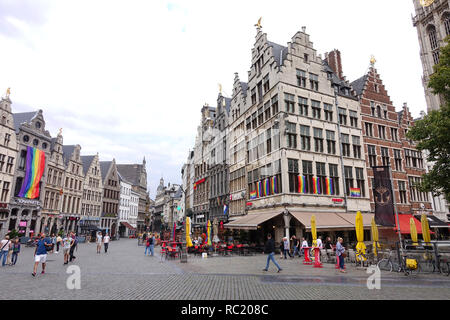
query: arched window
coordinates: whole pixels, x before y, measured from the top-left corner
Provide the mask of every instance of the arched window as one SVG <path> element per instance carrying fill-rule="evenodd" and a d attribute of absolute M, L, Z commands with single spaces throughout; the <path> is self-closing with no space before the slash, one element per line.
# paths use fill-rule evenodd
<path fill-rule="evenodd" d="M 377 115 L 380 119 L 381 117 L 381 107 L 379 106 L 377 106 Z"/>
<path fill-rule="evenodd" d="M 436 29 L 434 25 L 429 25 L 427 28 L 427 32 L 429 39 L 432 52 L 433 62 L 434 64 L 438 64 L 439 62 L 439 48 L 438 44 L 437 37 Z"/>
<path fill-rule="evenodd" d="M 447 36 L 449 36 L 450 34 L 450 14 L 449 12 L 445 12 L 442 17 L 442 20 L 444 27 L 446 35 Z"/>

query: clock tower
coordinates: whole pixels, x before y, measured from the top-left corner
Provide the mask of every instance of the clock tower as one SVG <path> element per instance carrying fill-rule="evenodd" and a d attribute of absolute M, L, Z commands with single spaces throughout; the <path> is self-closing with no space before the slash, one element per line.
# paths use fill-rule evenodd
<path fill-rule="evenodd" d="M 445 45 L 444 40 L 450 33 L 450 0 L 413 0 L 415 11 L 415 15 L 413 18 L 413 25 L 417 29 L 420 48 L 420 55 L 424 73 L 422 78 L 428 111 L 438 110 L 443 102 L 441 97 L 434 95 L 428 85 L 429 80 L 434 71 L 432 67 L 439 62 L 440 47 Z"/>

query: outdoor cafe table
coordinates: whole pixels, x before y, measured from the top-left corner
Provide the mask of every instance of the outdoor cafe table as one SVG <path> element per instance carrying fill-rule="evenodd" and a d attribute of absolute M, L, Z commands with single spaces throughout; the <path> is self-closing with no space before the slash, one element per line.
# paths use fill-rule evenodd
<path fill-rule="evenodd" d="M 312 263 L 312 262 L 309 257 L 309 249 L 310 251 L 311 247 L 302 247 L 301 249 L 305 250 L 304 251 L 304 259 L 303 264 L 306 265 L 311 265 Z"/>

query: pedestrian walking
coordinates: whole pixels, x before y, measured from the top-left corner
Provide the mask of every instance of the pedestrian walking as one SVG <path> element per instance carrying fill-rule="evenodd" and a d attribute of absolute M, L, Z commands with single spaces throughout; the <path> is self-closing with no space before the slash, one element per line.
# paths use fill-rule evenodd
<path fill-rule="evenodd" d="M 154 256 L 154 251 L 155 239 L 154 234 L 150 234 L 149 238 L 150 242 L 150 248 L 151 256 Z"/>
<path fill-rule="evenodd" d="M 101 254 L 102 241 L 103 241 L 102 233 L 100 232 L 98 232 L 96 236 L 97 252 L 97 254 Z"/>
<path fill-rule="evenodd" d="M 74 232 L 71 232 L 71 236 L 72 240 L 71 245 L 69 252 L 69 257 L 70 255 L 69 262 L 71 262 L 77 258 L 74 256 L 74 252 L 77 247 L 78 241 L 76 237 Z"/>
<path fill-rule="evenodd" d="M 145 245 L 146 243 L 147 238 L 147 234 L 145 231 L 142 235 L 142 244 Z"/>
<path fill-rule="evenodd" d="M 68 234 L 64 237 L 63 242 L 63 247 L 64 261 L 64 265 L 69 263 L 69 253 L 72 243 L 74 240 Z"/>
<path fill-rule="evenodd" d="M 284 239 L 282 238 L 280 242 L 280 247 L 279 245 L 280 253 L 280 259 L 283 259 L 284 249 Z"/>
<path fill-rule="evenodd" d="M 51 248 L 52 244 L 50 239 L 45 237 L 45 233 L 41 233 L 40 238 L 37 243 L 34 256 L 35 260 L 34 267 L 32 275 L 34 277 L 36 276 L 37 270 L 39 263 L 43 264 L 42 265 L 42 269 L 41 274 L 45 273 L 46 262 L 47 256 L 47 251 L 51 250 Z"/>
<path fill-rule="evenodd" d="M 301 256 L 299 250 L 299 243 L 300 243 L 294 234 L 291 238 L 292 243 L 293 241 L 293 245 L 294 253 L 293 251 L 293 256 L 294 258 L 297 253 L 299 257 Z"/>
<path fill-rule="evenodd" d="M 322 238 L 320 235 L 316 241 L 317 241 L 317 246 L 318 248 L 322 248 L 323 247 Z"/>
<path fill-rule="evenodd" d="M 11 242 L 9 238 L 9 236 L 5 236 L 5 240 L 4 238 L 0 243 L 0 260 L 2 260 L 2 266 L 4 266 L 6 265 L 7 257 L 9 253 L 9 250 L 11 246 Z"/>
<path fill-rule="evenodd" d="M 330 249 L 331 251 L 332 247 L 332 242 L 330 237 L 327 237 L 325 243 L 325 249 Z"/>
<path fill-rule="evenodd" d="M 283 240 L 283 245 L 284 259 L 287 259 L 287 255 L 292 258 L 291 254 L 290 253 L 289 241 L 288 241 L 287 237 L 284 237 Z"/>
<path fill-rule="evenodd" d="M 275 244 L 273 239 L 272 238 L 271 234 L 268 234 L 267 239 L 265 246 L 264 253 L 268 254 L 267 259 L 267 261 L 266 268 L 262 270 L 264 271 L 268 271 L 270 261 L 272 261 L 278 269 L 278 272 L 282 271 L 283 269 L 279 266 L 274 257 L 275 255 Z"/>
<path fill-rule="evenodd" d="M 6 265 L 12 266 L 10 265 L 12 265 L 11 261 L 12 257 L 13 249 L 12 247 L 14 242 L 14 238 L 9 245 L 9 249 L 8 251 Z"/>
<path fill-rule="evenodd" d="M 342 244 L 343 242 L 343 240 L 340 236 L 336 245 L 336 255 L 338 258 L 339 262 L 339 266 L 340 272 L 345 273 L 346 273 L 345 268 L 345 249 Z"/>
<path fill-rule="evenodd" d="M 148 238 L 145 245 L 145 250 L 144 254 L 146 257 L 148 251 L 149 255 L 151 253 L 150 246 L 151 238 Z"/>
<path fill-rule="evenodd" d="M 57 238 L 56 239 L 56 254 L 60 253 L 59 252 L 60 245 L 62 244 L 62 237 L 58 234 Z"/>
<path fill-rule="evenodd" d="M 301 248 L 302 254 L 303 256 L 304 252 L 305 248 L 308 248 L 309 246 L 307 241 L 303 236 L 302 241 Z"/>
<path fill-rule="evenodd" d="M 107 253 L 109 245 L 110 239 L 110 237 L 108 233 L 105 233 L 107 234 L 103 237 L 103 241 L 105 253 Z"/>
<path fill-rule="evenodd" d="M 11 261 L 11 265 L 15 265 L 16 264 L 18 255 L 20 252 L 21 244 L 20 246 L 19 238 L 15 238 L 12 245 L 12 249 L 13 251 Z"/>
<path fill-rule="evenodd" d="M 55 234 L 52 234 L 51 238 L 52 246 L 51 253 L 55 253 L 54 252 L 56 245 L 56 238 Z"/>

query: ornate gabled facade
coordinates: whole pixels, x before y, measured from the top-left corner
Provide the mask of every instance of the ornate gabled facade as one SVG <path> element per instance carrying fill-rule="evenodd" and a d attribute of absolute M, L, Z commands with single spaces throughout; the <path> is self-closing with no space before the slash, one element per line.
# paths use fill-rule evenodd
<path fill-rule="evenodd" d="M 7 224 L 9 230 L 18 230 L 19 234 L 23 236 L 28 236 L 46 231 L 44 223 L 41 223 L 41 214 L 44 198 L 44 193 L 47 177 L 48 160 L 50 156 L 52 142 L 50 134 L 45 128 L 45 122 L 42 109 L 34 112 L 17 113 L 13 113 L 14 123 L 18 146 L 17 163 L 15 173 L 15 178 L 13 187 L 14 193 L 11 197 L 10 205 L 11 209 Z M 27 176 L 27 172 L 30 173 L 33 168 L 42 173 L 42 177 L 30 180 L 30 175 Z M 38 166 L 32 160 L 40 158 Z M 25 184 L 24 181 L 30 182 Z"/>
<path fill-rule="evenodd" d="M 103 202 L 102 213 L 100 223 L 100 228 L 104 230 L 110 234 L 111 238 L 115 238 L 118 227 L 119 200 L 120 196 L 120 183 L 116 163 L 114 158 L 112 161 L 100 161 L 100 167 L 103 183 Z"/>
<path fill-rule="evenodd" d="M 413 0 L 416 15 L 413 18 L 413 24 L 417 29 L 420 48 L 420 56 L 423 68 L 423 75 L 422 79 L 428 111 L 438 110 L 443 102 L 442 98 L 432 93 L 432 89 L 428 88 L 430 77 L 434 72 L 433 68 L 439 61 L 440 47 L 445 45 L 444 39 L 450 35 L 450 0 L 433 0 L 430 6 L 423 7 L 420 0 Z"/>
<path fill-rule="evenodd" d="M 80 225 L 82 233 L 87 234 L 91 233 L 91 230 L 94 230 L 100 226 L 100 220 L 102 215 L 103 199 L 103 182 L 100 167 L 100 163 L 98 154 L 94 155 L 86 156 L 81 156 L 81 160 L 83 165 L 83 175 L 84 175 L 82 200 Z"/>
<path fill-rule="evenodd" d="M 369 187 L 372 191 L 373 183 L 373 166 L 390 166 L 392 171 L 393 186 L 397 208 L 399 214 L 416 214 L 424 211 L 431 211 L 431 206 L 427 193 L 419 192 L 415 185 L 421 180 L 421 176 L 425 173 L 425 168 L 422 153 L 415 149 L 414 144 L 406 138 L 406 132 L 413 124 L 413 119 L 405 103 L 401 112 L 397 113 L 391 101 L 387 91 L 376 69 L 372 64 L 367 74 L 352 83 L 360 100 L 364 138 L 364 151 L 366 158 L 367 174 L 369 178 Z M 375 205 L 372 192 L 370 192 L 371 210 L 374 211 Z"/>
<path fill-rule="evenodd" d="M 14 121 L 11 109 L 11 101 L 8 94 L 0 99 L 0 116 L 1 120 L 0 125 L 0 135 L 2 140 L 0 140 L 0 236 L 3 237 L 7 231 L 8 225 L 7 223 L 10 212 L 10 205 L 9 205 L 13 191 L 14 175 L 16 167 L 18 145 L 17 145 Z"/>
<path fill-rule="evenodd" d="M 47 181 L 46 181 L 42 211 L 42 223 L 46 226 L 45 229 L 50 234 L 56 234 L 62 228 L 64 221 L 65 223 L 64 215 L 61 215 L 62 207 L 62 197 L 64 188 L 65 174 L 66 169 L 63 156 L 63 140 L 62 131 L 61 129 L 56 138 L 52 138 L 51 151 L 48 161 Z"/>

